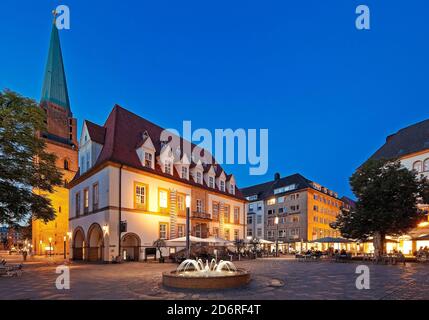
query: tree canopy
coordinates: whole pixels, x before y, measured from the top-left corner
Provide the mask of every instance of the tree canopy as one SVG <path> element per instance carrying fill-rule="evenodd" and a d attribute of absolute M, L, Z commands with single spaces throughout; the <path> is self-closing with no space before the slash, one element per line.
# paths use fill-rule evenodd
<path fill-rule="evenodd" d="M 351 176 L 350 181 L 351 188 L 357 199 L 356 207 L 348 211 L 343 209 L 333 226 L 338 229 L 344 237 L 364 240 L 374 236 L 374 246 L 384 252 L 384 240 L 386 235 L 395 236 L 401 235 L 406 233 L 424 219 L 425 213 L 417 207 L 419 202 L 429 203 L 429 184 L 426 178 L 418 175 L 416 171 L 411 171 L 401 165 L 399 160 L 376 160 L 370 159 Z"/>
<path fill-rule="evenodd" d="M 0 224 L 16 225 L 26 221 L 30 218 L 42 219 L 46 222 L 55 219 L 55 213 L 50 201 L 45 195 L 54 191 L 54 187 L 62 184 L 62 173 L 55 167 L 56 156 L 45 151 L 46 144 L 38 133 L 45 131 L 45 114 L 35 101 L 8 90 L 0 92 Z"/>

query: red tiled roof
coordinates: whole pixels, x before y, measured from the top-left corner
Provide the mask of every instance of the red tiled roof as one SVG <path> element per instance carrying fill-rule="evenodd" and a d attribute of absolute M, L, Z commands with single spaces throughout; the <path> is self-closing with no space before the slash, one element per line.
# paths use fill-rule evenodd
<path fill-rule="evenodd" d="M 98 125 L 87 120 L 85 120 L 85 123 L 91 140 L 100 144 L 104 144 L 104 141 L 106 129 L 105 128 Z"/>
<path fill-rule="evenodd" d="M 173 170 L 173 175 L 165 174 L 157 164 L 155 170 L 143 166 L 140 161 L 136 152 L 136 148 L 141 145 L 143 140 L 142 135 L 146 130 L 153 143 L 156 151 L 155 157 L 160 154 L 161 148 L 161 133 L 165 130 L 157 125 L 117 105 L 115 105 L 103 127 L 101 127 L 86 120 L 86 123 L 92 140 L 98 142 L 103 140 L 103 147 L 99 156 L 93 168 L 97 167 L 105 162 L 110 161 L 157 174 L 171 179 L 178 180 L 182 182 L 241 199 L 244 199 L 237 186 L 235 195 L 210 188 L 204 184 L 203 185 L 195 183 L 192 178 L 189 180 L 181 179 L 176 170 Z M 181 150 L 186 150 L 190 142 L 185 140 L 180 137 Z M 191 151 L 198 147 L 191 143 Z M 73 180 L 79 177 L 78 173 Z M 213 156 L 212 158 L 213 163 L 215 163 Z"/>

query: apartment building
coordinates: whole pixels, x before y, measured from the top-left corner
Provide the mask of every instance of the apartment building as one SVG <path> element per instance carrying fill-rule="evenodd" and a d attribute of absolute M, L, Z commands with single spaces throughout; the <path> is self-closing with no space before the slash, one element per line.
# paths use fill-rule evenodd
<path fill-rule="evenodd" d="M 247 205 L 248 236 L 258 236 L 254 233 L 257 229 L 258 215 L 263 216 L 263 238 L 270 241 L 277 241 L 282 244 L 288 243 L 292 247 L 297 248 L 310 241 L 325 237 L 339 237 L 339 232 L 331 228 L 330 224 L 335 221 L 342 207 L 342 201 L 338 198 L 338 194 L 327 188 L 298 174 L 293 175 L 282 178 L 277 173 L 272 181 L 242 189 L 242 193 L 250 203 Z"/>

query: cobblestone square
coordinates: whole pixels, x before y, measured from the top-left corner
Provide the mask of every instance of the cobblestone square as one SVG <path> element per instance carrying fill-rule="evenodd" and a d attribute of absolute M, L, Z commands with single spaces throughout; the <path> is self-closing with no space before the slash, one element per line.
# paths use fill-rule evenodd
<path fill-rule="evenodd" d="M 378 265 L 368 264 L 370 271 L 370 290 L 356 290 L 355 282 L 357 277 L 356 268 L 360 263 L 299 262 L 292 259 L 263 259 L 236 262 L 237 267 L 250 270 L 253 278 L 248 285 L 238 289 L 216 290 L 182 290 L 163 287 L 161 282 L 162 272 L 176 269 L 176 264 L 142 263 L 104 264 L 70 263 L 70 290 L 57 290 L 55 284 L 57 276 L 56 267 L 64 263 L 59 259 L 42 258 L 44 259 L 31 259 L 24 264 L 24 271 L 21 277 L 0 277 L 0 299 L 144 299 L 217 299 L 221 300 L 256 299 L 296 300 L 307 299 L 372 299 L 429 299 L 429 267 L 423 264 L 409 263 L 405 265 Z M 11 259 L 10 263 L 18 261 Z"/>

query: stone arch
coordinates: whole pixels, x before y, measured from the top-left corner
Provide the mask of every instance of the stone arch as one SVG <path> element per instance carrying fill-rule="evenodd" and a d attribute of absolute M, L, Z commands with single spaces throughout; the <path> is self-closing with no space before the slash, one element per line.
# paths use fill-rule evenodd
<path fill-rule="evenodd" d="M 73 235 L 72 241 L 73 259 L 74 260 L 83 260 L 84 256 L 85 238 L 85 234 L 83 228 L 79 226 L 79 227 L 75 228 Z"/>
<path fill-rule="evenodd" d="M 125 261 L 139 261 L 140 253 L 141 242 L 140 238 L 137 234 L 129 232 L 122 236 L 121 241 L 122 259 Z"/>
<path fill-rule="evenodd" d="M 101 226 L 97 223 L 93 223 L 88 229 L 86 246 L 88 251 L 87 252 L 87 257 L 88 261 L 102 261 L 103 259 L 104 237 L 103 232 Z"/>

